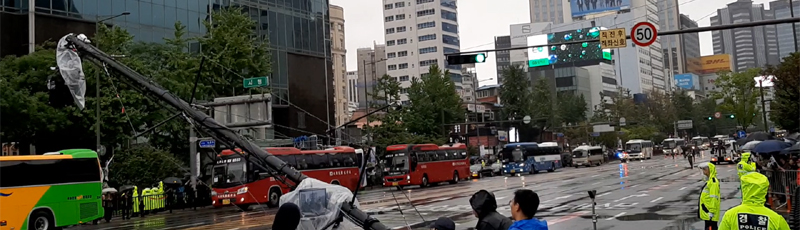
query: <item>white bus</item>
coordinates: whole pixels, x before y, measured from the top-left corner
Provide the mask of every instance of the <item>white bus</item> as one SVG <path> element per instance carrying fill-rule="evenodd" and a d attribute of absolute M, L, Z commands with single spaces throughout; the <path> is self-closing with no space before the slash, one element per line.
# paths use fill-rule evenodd
<path fill-rule="evenodd" d="M 639 139 L 633 139 L 635 140 L 630 140 L 626 142 L 625 146 L 625 150 L 628 155 L 629 159 L 649 159 L 652 157 L 654 145 L 652 141 Z"/>
<path fill-rule="evenodd" d="M 698 136 L 697 137 L 693 137 L 692 140 L 691 140 L 694 145 L 700 148 L 702 149 L 700 150 L 708 150 L 710 147 L 710 140 L 708 137 Z"/>
<path fill-rule="evenodd" d="M 686 146 L 686 143 L 684 139 L 680 138 L 669 138 L 662 141 L 662 147 L 664 154 L 671 155 L 678 155 L 682 154 L 682 147 Z"/>
<path fill-rule="evenodd" d="M 605 159 L 604 154 L 603 148 L 599 146 L 594 146 L 582 145 L 572 150 L 573 165 L 576 169 L 580 166 L 586 166 L 588 167 L 594 165 L 598 166 L 603 164 Z"/>

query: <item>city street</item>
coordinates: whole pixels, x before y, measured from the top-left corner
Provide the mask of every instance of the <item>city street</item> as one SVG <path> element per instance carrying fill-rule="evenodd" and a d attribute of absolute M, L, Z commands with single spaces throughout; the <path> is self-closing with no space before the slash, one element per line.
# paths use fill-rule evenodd
<path fill-rule="evenodd" d="M 597 167 L 565 168 L 552 173 L 544 173 L 514 177 L 497 176 L 465 181 L 455 185 L 441 185 L 428 188 L 412 188 L 400 191 L 392 188 L 379 189 L 368 191 L 359 196 L 362 209 L 377 218 L 386 225 L 395 229 L 427 229 L 425 221 L 431 221 L 442 216 L 448 216 L 456 220 L 458 229 L 467 229 L 475 226 L 476 221 L 468 201 L 473 192 L 483 189 L 493 192 L 498 199 L 499 211 L 503 214 L 509 216 L 508 204 L 515 190 L 524 188 L 536 191 L 540 196 L 542 203 L 536 217 L 546 219 L 551 229 L 592 229 L 592 207 L 587 191 L 597 189 L 596 212 L 598 216 L 597 229 L 641 229 L 644 224 L 649 229 L 702 229 L 702 222 L 696 217 L 697 201 L 703 178 L 700 170 L 690 170 L 687 161 L 680 157 L 676 160 L 657 155 L 654 159 L 623 164 L 613 162 Z M 239 212 L 234 208 L 216 209 L 206 208 L 195 211 L 178 211 L 172 214 L 158 214 L 126 221 L 115 219 L 112 223 L 95 226 L 87 225 L 78 229 L 268 229 L 276 210 L 257 207 L 249 212 Z M 723 212 L 739 203 L 735 165 L 717 165 L 723 198 L 722 207 Z M 706 163 L 709 157 L 707 152 L 697 160 Z"/>

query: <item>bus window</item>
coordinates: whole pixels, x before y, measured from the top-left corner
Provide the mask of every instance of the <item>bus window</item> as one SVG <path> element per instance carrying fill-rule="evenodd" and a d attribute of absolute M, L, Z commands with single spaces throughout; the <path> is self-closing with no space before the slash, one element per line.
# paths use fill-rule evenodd
<path fill-rule="evenodd" d="M 279 155 L 278 158 L 285 162 L 290 166 L 296 168 L 297 168 L 297 163 L 296 165 L 295 157 L 292 155 Z"/>
<path fill-rule="evenodd" d="M 89 182 L 101 182 L 101 172 L 96 158 L 75 158 L 77 159 L 53 160 L 17 161 L 4 161 L 0 162 L 0 187 L 34 186 L 39 185 L 55 184 Z M 30 177 L 17 175 L 48 175 L 46 176 L 38 176 Z"/>
<path fill-rule="evenodd" d="M 438 154 L 434 151 L 430 151 L 426 152 L 426 153 L 431 160 L 432 161 L 438 161 L 440 160 Z"/>
<path fill-rule="evenodd" d="M 301 170 L 312 169 L 313 169 L 313 164 L 312 160 L 314 160 L 309 156 L 311 155 L 295 155 L 295 156 L 297 163 L 297 169 Z"/>
<path fill-rule="evenodd" d="M 431 161 L 430 156 L 427 156 L 429 155 L 423 152 L 418 152 L 418 156 L 419 162 L 427 162 Z"/>
<path fill-rule="evenodd" d="M 309 167 L 311 169 L 321 169 L 330 167 L 330 162 L 328 158 L 328 154 L 311 154 L 307 155 L 308 156 L 312 159 L 313 159 L 313 166 L 310 162 Z"/>
<path fill-rule="evenodd" d="M 513 150 L 512 151 L 511 153 L 513 162 L 523 162 L 524 160 L 523 155 L 524 155 L 522 150 L 518 148 Z"/>
<path fill-rule="evenodd" d="M 348 152 L 346 153 L 340 153 L 336 155 L 339 155 L 341 157 L 342 165 L 342 167 L 356 167 L 356 166 L 360 167 L 360 165 L 357 165 L 362 161 L 358 160 L 358 161 L 354 159 L 357 158 L 356 153 L 352 153 Z"/>
<path fill-rule="evenodd" d="M 461 151 L 460 154 L 461 154 L 461 158 L 459 159 L 466 159 L 468 157 L 468 153 L 465 151 Z"/>
<path fill-rule="evenodd" d="M 439 158 L 439 160 L 449 160 L 449 158 L 447 152 L 443 150 L 440 150 L 436 151 L 436 152 Z"/>

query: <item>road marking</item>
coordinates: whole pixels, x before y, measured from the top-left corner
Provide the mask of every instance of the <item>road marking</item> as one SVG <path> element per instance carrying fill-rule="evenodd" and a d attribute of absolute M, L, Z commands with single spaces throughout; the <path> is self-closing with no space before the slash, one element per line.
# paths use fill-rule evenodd
<path fill-rule="evenodd" d="M 632 188 L 639 186 L 639 184 L 636 184 L 631 186 L 629 187 Z"/>
<path fill-rule="evenodd" d="M 647 194 L 633 194 L 635 195 L 630 195 L 616 200 L 613 202 L 618 202 L 624 200 L 634 197 L 645 197 L 650 195 Z"/>
<path fill-rule="evenodd" d="M 443 201 L 448 200 L 453 198 L 450 197 L 442 197 L 444 198 L 439 198 L 431 200 L 431 202 Z"/>
<path fill-rule="evenodd" d="M 554 200 L 565 199 L 570 197 L 573 195 L 567 195 L 565 196 L 557 197 L 553 199 L 551 200 Z"/>
<path fill-rule="evenodd" d="M 508 197 L 503 196 L 505 197 L 497 197 L 496 200 L 501 200 L 506 198 Z"/>
<path fill-rule="evenodd" d="M 588 211 L 578 211 L 580 212 L 576 212 L 567 216 L 562 217 L 549 221 L 547 221 L 548 226 L 551 226 L 557 224 L 561 222 L 567 221 L 578 217 L 583 214 L 588 213 Z"/>
<path fill-rule="evenodd" d="M 611 194 L 611 192 L 607 192 L 596 196 L 597 197 L 599 197 Z"/>
<path fill-rule="evenodd" d="M 612 220 L 621 216 L 625 214 L 626 214 L 626 212 L 622 212 L 612 217 L 605 219 L 608 220 Z"/>
<path fill-rule="evenodd" d="M 687 187 L 683 187 L 678 190 L 680 191 L 685 190 Z"/>
<path fill-rule="evenodd" d="M 591 185 L 596 185 L 602 183 L 601 181 L 597 182 L 596 182 Z"/>
<path fill-rule="evenodd" d="M 593 178 L 593 177 L 597 177 L 601 175 L 597 174 L 597 175 L 590 176 Z"/>
<path fill-rule="evenodd" d="M 657 202 L 658 201 L 662 199 L 663 199 L 663 197 L 659 197 L 655 199 L 650 202 L 651 203 Z"/>

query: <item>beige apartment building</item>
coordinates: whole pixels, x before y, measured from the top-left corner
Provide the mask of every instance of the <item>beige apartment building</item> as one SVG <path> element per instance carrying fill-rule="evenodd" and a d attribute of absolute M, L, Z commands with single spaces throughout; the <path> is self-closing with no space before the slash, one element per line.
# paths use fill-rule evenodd
<path fill-rule="evenodd" d="M 334 93 L 335 117 L 337 127 L 349 121 L 350 117 L 348 111 L 347 77 L 345 38 L 345 22 L 343 8 L 335 5 L 329 5 L 331 40 L 331 59 L 333 64 L 332 68 L 334 73 L 333 86 L 335 90 Z"/>

